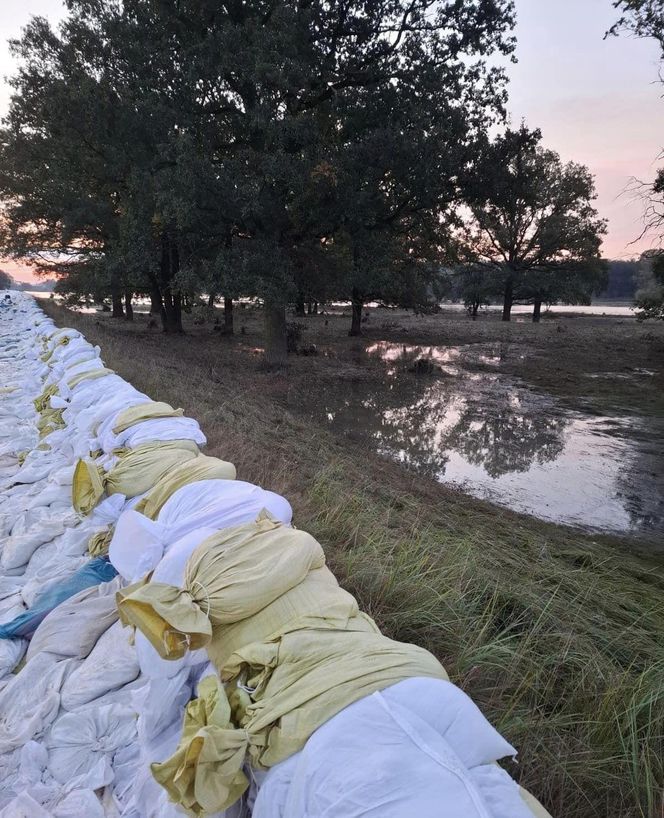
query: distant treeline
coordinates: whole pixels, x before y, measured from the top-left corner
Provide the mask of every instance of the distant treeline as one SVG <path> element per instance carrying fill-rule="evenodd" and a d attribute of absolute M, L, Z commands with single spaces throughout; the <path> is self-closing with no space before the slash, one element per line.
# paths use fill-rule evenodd
<path fill-rule="evenodd" d="M 597 298 L 601 300 L 620 300 L 631 301 L 634 299 L 638 286 L 638 278 L 640 267 L 640 260 L 610 260 L 608 263 L 608 284 L 605 290 L 598 294 Z"/>
<path fill-rule="evenodd" d="M 23 291 L 48 292 L 52 292 L 55 287 L 55 281 L 49 280 L 36 283 L 24 282 L 16 281 L 11 275 L 0 269 L 0 289 L 13 289 Z"/>

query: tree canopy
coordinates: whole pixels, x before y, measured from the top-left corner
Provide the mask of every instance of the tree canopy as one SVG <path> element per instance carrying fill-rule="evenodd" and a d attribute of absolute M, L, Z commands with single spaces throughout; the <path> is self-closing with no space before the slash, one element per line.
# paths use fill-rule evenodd
<path fill-rule="evenodd" d="M 368 4 L 353 0 L 271 3 L 204 0 L 122 0 L 68 0 L 68 15 L 56 32 L 44 19 L 34 18 L 12 47 L 20 61 L 8 116 L 0 136 L 0 190 L 6 210 L 3 251 L 40 260 L 44 269 L 54 270 L 72 289 L 111 294 L 115 316 L 122 314 L 122 295 L 150 294 L 167 331 L 180 331 L 183 299 L 194 292 L 259 297 L 274 314 L 268 324 L 278 335 L 268 339 L 278 358 L 285 303 L 303 299 L 348 298 L 358 305 L 370 298 L 388 298 L 408 305 L 428 297 L 438 264 L 448 255 L 454 208 L 460 198 L 459 169 L 469 162 L 479 135 L 500 115 L 505 99 L 503 71 L 487 58 L 513 51 L 511 0 L 383 0 Z"/>
<path fill-rule="evenodd" d="M 621 31 L 626 30 L 638 36 L 647 37 L 652 37 L 658 40 L 664 51 L 664 3 L 660 0 L 614 0 L 613 6 L 622 14 L 613 26 L 610 33 L 616 34 Z"/>
<path fill-rule="evenodd" d="M 572 162 L 564 164 L 555 152 L 541 147 L 541 132 L 522 126 L 516 130 L 508 129 L 493 140 L 483 137 L 475 159 L 468 170 L 464 182 L 468 212 L 460 234 L 463 252 L 470 266 L 468 273 L 476 278 L 478 269 L 484 269 L 488 273 L 482 285 L 503 299 L 503 320 L 509 320 L 514 302 L 534 303 L 536 321 L 542 303 L 588 303 L 591 295 L 605 286 L 606 270 L 600 256 L 601 240 L 606 228 L 592 204 L 595 194 L 593 177 L 585 166 Z"/>

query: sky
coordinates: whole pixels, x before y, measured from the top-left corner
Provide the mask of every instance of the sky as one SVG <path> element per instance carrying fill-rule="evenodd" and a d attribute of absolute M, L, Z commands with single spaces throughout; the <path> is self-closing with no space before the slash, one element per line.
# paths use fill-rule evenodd
<path fill-rule="evenodd" d="M 610 221 L 602 255 L 612 258 L 632 258 L 653 245 L 648 237 L 635 243 L 642 229 L 642 204 L 628 192 L 632 178 L 653 179 L 664 142 L 664 86 L 659 81 L 659 48 L 655 42 L 626 36 L 603 38 L 617 16 L 610 0 L 516 0 L 517 20 L 517 64 L 509 65 L 510 99 L 508 107 L 513 126 L 522 122 L 542 130 L 544 145 L 557 151 L 564 160 L 573 160 L 587 165 L 595 176 L 598 195 L 596 205 L 601 216 Z M 14 71 L 14 63 L 6 44 L 8 38 L 17 36 L 31 15 L 40 14 L 55 22 L 64 15 L 62 0 L 0 0 L 0 116 L 6 112 L 10 94 L 4 78 Z M 0 266 L 22 280 L 34 280 L 28 268 L 2 261 Z"/>

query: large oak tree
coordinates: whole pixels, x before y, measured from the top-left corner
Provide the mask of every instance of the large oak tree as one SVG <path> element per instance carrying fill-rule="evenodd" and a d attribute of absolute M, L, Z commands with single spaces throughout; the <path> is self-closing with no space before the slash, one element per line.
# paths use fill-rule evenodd
<path fill-rule="evenodd" d="M 541 146 L 541 132 L 521 126 L 518 130 L 509 129 L 491 141 L 485 138 L 465 178 L 468 213 L 463 233 L 464 252 L 475 268 L 482 267 L 490 274 L 495 292 L 503 297 L 503 321 L 509 321 L 513 304 L 520 301 L 535 304 L 534 318 L 538 320 L 542 302 L 568 301 L 577 303 L 588 300 L 593 291 L 601 289 L 605 280 L 605 268 L 600 256 L 601 240 L 606 228 L 592 204 L 595 194 L 593 177 L 586 167 L 572 162 L 564 164 L 556 153 Z"/>

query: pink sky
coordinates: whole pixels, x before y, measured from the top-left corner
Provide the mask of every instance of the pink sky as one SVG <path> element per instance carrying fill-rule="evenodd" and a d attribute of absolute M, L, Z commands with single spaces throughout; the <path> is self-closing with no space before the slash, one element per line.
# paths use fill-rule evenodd
<path fill-rule="evenodd" d="M 654 42 L 625 37 L 603 39 L 604 34 L 617 17 L 611 0 L 516 0 L 517 15 L 518 63 L 510 67 L 510 116 L 516 126 L 523 118 L 529 126 L 542 128 L 544 145 L 558 151 L 564 159 L 585 163 L 596 176 L 599 213 L 610 222 L 603 249 L 604 257 L 629 258 L 654 245 L 649 237 L 630 245 L 641 231 L 642 204 L 624 192 L 633 177 L 652 180 L 664 141 L 664 86 L 659 83 L 659 50 Z M 42 14 L 55 23 L 63 14 L 62 0 L 0 0 L 0 42 L 17 35 L 31 14 Z M 22 280 L 35 280 L 29 269 L 0 261 L 0 266 Z M 0 75 L 5 76 L 15 68 L 5 44 L 0 47 Z M 8 87 L 0 83 L 0 114 L 8 107 Z"/>

